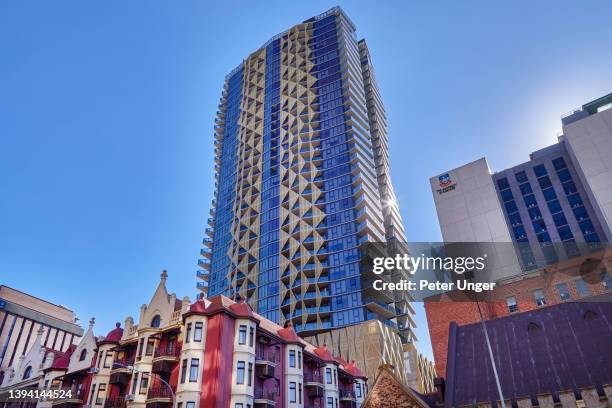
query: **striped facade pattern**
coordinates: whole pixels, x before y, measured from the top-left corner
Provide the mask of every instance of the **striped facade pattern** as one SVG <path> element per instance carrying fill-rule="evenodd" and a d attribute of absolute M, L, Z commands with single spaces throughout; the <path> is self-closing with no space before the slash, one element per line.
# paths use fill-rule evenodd
<path fill-rule="evenodd" d="M 0 286 L 0 373 L 15 364 L 20 357 L 25 355 L 30 349 L 35 340 L 36 335 L 41 328 L 43 329 L 42 342 L 43 347 L 59 351 L 66 351 L 70 345 L 78 343 L 83 332 L 81 328 L 72 322 L 50 315 L 57 306 L 4 286 Z M 43 309 L 46 304 L 47 308 Z"/>

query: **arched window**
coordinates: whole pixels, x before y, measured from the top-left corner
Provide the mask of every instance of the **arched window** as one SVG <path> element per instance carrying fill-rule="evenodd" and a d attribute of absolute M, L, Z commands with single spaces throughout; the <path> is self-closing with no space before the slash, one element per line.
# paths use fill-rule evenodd
<path fill-rule="evenodd" d="M 160 327 L 161 319 L 159 315 L 155 315 L 152 320 L 150 326 L 153 327 Z"/>
<path fill-rule="evenodd" d="M 79 361 L 84 361 L 87 356 L 87 350 L 85 349 L 83 349 L 80 354 Z"/>
<path fill-rule="evenodd" d="M 30 378 L 32 374 L 32 368 L 33 367 L 29 366 L 25 369 L 24 374 L 22 379 L 25 380 Z"/>

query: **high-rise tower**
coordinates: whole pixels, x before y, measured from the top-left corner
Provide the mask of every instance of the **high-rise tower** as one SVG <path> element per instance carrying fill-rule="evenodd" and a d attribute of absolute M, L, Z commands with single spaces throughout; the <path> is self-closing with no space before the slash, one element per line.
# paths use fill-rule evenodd
<path fill-rule="evenodd" d="M 386 119 L 382 102 L 375 80 L 369 52 L 364 40 L 357 41 L 354 23 L 337 7 L 278 34 L 249 56 L 226 77 L 215 127 L 215 151 L 216 193 L 202 253 L 199 288 L 211 295 L 222 293 L 230 297 L 243 296 L 262 316 L 282 324 L 290 319 L 296 331 L 305 336 L 318 336 L 331 330 L 374 321 L 391 341 L 412 341 L 412 311 L 408 299 L 375 293 L 362 282 L 362 248 L 365 243 L 385 243 L 392 249 L 404 248 L 406 239 L 389 175 Z"/>

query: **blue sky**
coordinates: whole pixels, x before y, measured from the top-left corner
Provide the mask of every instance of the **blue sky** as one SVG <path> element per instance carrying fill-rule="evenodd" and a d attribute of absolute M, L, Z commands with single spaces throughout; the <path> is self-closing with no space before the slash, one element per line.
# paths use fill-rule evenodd
<path fill-rule="evenodd" d="M 196 264 L 213 191 L 212 127 L 224 75 L 273 35 L 338 3 L 326 1 L 290 2 L 120 1 L 88 2 L 56 0 L 52 2 L 1 1 L 0 7 L 0 282 L 75 309 L 83 322 L 96 315 L 98 334 L 103 334 L 129 314 L 137 317 L 139 306 L 151 297 L 162 269 L 169 270 L 169 290 L 194 298 Z M 392 176 L 410 241 L 439 241 L 440 234 L 427 179 L 448 169 L 486 155 L 493 169 L 502 169 L 527 159 L 529 152 L 555 142 L 561 114 L 612 90 L 612 8 L 609 1 L 572 2 L 560 1 L 463 1 L 421 2 L 339 2 L 358 27 L 358 35 L 368 41 L 388 115 Z M 419 346 L 430 356 L 425 319 L 419 307 Z"/>

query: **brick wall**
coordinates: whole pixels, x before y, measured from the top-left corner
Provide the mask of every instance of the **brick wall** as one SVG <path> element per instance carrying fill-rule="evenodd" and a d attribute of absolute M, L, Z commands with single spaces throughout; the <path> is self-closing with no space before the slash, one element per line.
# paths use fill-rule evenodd
<path fill-rule="evenodd" d="M 482 312 L 485 319 L 490 319 L 510 315 L 505 299 L 510 296 L 515 296 L 518 306 L 518 313 L 529 311 L 538 308 L 535 302 L 534 291 L 539 288 L 543 291 L 546 301 L 546 306 L 557 304 L 561 302 L 556 286 L 559 283 L 565 283 L 573 300 L 582 299 L 574 282 L 580 278 L 577 273 L 569 273 L 565 270 L 560 271 L 543 270 L 528 277 L 498 285 L 492 292 L 491 301 L 480 303 Z M 446 294 L 428 299 L 425 303 L 425 308 L 434 357 L 437 376 L 446 377 L 446 365 L 448 346 L 448 332 L 450 324 L 454 320 L 459 326 L 480 321 L 479 315 L 476 303 L 467 301 L 452 301 Z M 606 289 L 602 284 L 600 274 L 602 270 L 598 269 L 584 277 L 591 296 L 596 296 L 604 293 Z"/>

